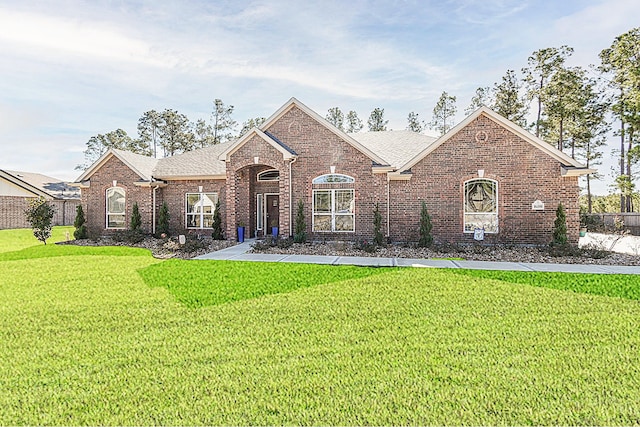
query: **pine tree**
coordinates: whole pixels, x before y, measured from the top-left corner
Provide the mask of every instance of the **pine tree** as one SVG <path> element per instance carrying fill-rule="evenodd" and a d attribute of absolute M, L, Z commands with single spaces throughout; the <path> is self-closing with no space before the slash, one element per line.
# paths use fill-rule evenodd
<path fill-rule="evenodd" d="M 388 120 L 384 119 L 384 108 L 375 108 L 371 113 L 368 122 L 369 131 L 373 132 L 380 131 L 386 131 L 387 129 Z"/>
<path fill-rule="evenodd" d="M 220 201 L 219 198 L 216 202 L 215 209 L 213 217 L 212 230 L 212 238 L 215 240 L 223 240 L 222 221 L 220 210 Z"/>
<path fill-rule="evenodd" d="M 156 231 L 159 236 L 163 235 L 168 236 L 169 234 L 169 220 L 170 218 L 168 206 L 164 201 L 159 212 L 157 228 Z"/>
<path fill-rule="evenodd" d="M 421 205 L 420 220 L 420 228 L 419 230 L 420 236 L 418 244 L 419 247 L 430 247 L 433 243 L 433 238 L 431 234 L 432 226 L 431 219 L 427 209 L 426 203 L 423 200 Z"/>
<path fill-rule="evenodd" d="M 87 238 L 87 231 L 85 223 L 86 221 L 83 209 L 81 204 L 78 204 L 76 211 L 76 217 L 73 224 L 75 228 L 73 235 L 76 240 L 85 239 Z"/>
<path fill-rule="evenodd" d="M 302 200 L 299 200 L 298 203 L 295 221 L 295 225 L 294 242 L 297 243 L 302 243 L 306 242 L 307 235 L 306 232 L 306 225 L 304 213 L 304 204 Z"/>

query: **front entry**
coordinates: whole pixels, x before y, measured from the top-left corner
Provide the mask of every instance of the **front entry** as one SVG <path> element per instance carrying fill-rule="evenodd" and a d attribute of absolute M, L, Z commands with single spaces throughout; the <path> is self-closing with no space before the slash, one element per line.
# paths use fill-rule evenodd
<path fill-rule="evenodd" d="M 265 194 L 266 214 L 265 222 L 266 226 L 265 234 L 271 234 L 272 230 L 272 227 L 279 227 L 279 194 Z"/>

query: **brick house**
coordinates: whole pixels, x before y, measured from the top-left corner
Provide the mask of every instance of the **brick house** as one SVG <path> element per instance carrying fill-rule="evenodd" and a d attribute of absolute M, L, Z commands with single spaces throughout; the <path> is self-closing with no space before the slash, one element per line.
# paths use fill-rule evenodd
<path fill-rule="evenodd" d="M 372 239 L 375 208 L 381 212 L 383 233 L 393 242 L 418 241 L 421 203 L 425 202 L 432 219 L 434 237 L 438 242 L 467 243 L 480 238 L 489 243 L 547 244 L 550 240 L 557 206 L 561 203 L 566 207 L 569 236 L 573 242 L 578 239 L 578 177 L 593 171 L 484 106 L 480 108 L 439 139 L 407 131 L 397 131 L 345 134 L 293 97 L 259 127 L 253 129 L 237 140 L 162 159 L 157 159 L 111 149 L 78 178 L 90 234 L 99 235 L 126 228 L 133 204 L 137 201 L 146 232 L 155 232 L 158 210 L 164 201 L 169 205 L 170 227 L 173 233 L 209 233 L 216 203 L 219 199 L 226 238 L 236 239 L 236 225 L 245 225 L 247 236 L 264 236 L 276 225 L 282 237 L 292 236 L 297 205 L 303 203 L 308 235 L 313 240 Z"/>
<path fill-rule="evenodd" d="M 0 170 L 0 229 L 25 228 L 30 227 L 25 215 L 25 212 L 31 201 L 41 197 L 45 198 L 54 209 L 53 225 L 73 225 L 76 213 L 76 208 L 80 202 L 80 193 L 78 189 L 59 179 L 37 173 L 7 170 Z"/>

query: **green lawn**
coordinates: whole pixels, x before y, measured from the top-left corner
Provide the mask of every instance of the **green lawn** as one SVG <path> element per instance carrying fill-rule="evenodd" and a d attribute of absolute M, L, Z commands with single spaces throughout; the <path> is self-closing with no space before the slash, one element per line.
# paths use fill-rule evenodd
<path fill-rule="evenodd" d="M 432 269 L 381 269 L 194 261 L 157 261 L 144 250 L 121 248 L 88 248 L 48 245 L 21 246 L 0 256 L 0 425 L 74 425 L 313 424 L 364 425 L 409 424 L 628 425 L 640 423 L 640 304 L 635 297 L 640 281 L 636 276 L 617 276 L 612 283 L 625 283 L 635 291 L 610 294 L 606 282 L 594 282 L 590 275 L 490 275 Z M 552 282 L 555 289 L 538 286 L 544 280 Z"/>

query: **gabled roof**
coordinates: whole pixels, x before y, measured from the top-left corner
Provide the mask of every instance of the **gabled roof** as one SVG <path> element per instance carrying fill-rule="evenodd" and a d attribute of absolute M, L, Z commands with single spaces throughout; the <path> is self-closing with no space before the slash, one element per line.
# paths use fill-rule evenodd
<path fill-rule="evenodd" d="M 79 194 L 78 190 L 62 180 L 41 174 L 37 173 L 6 170 L 0 170 L 0 179 L 3 179 L 20 188 L 37 196 L 41 196 L 47 198 L 56 198 L 60 199 L 79 198 Z"/>
<path fill-rule="evenodd" d="M 292 150 L 272 135 L 263 131 L 259 128 L 253 128 L 236 141 L 230 144 L 223 152 L 219 154 L 218 158 L 223 161 L 229 161 L 231 155 L 234 153 L 253 137 L 256 136 L 260 138 L 282 154 L 285 160 L 294 158 L 298 155 Z"/>
<path fill-rule="evenodd" d="M 112 157 L 116 157 L 139 176 L 144 181 L 152 181 L 153 171 L 158 162 L 158 159 L 151 157 L 137 154 L 127 151 L 115 149 L 110 149 L 105 153 L 84 172 L 81 176 L 76 179 L 76 182 L 84 181 L 88 179 Z"/>
<path fill-rule="evenodd" d="M 409 161 L 435 141 L 436 137 L 425 135 L 407 130 L 398 130 L 394 131 L 367 132 L 353 133 L 347 134 L 386 161 L 386 163 L 396 169 Z"/>
<path fill-rule="evenodd" d="M 588 169 L 583 165 L 574 159 L 517 125 L 485 106 L 482 106 L 459 123 L 448 132 L 439 138 L 399 168 L 398 171 L 406 171 L 410 169 L 415 165 L 473 121 L 482 115 L 486 117 L 512 132 L 524 140 L 542 151 L 568 168 L 582 170 L 584 175 L 595 171 L 591 169 Z"/>
<path fill-rule="evenodd" d="M 208 177 L 209 178 L 226 177 L 226 167 L 224 162 L 219 159 L 221 153 L 229 148 L 232 142 L 228 142 L 205 147 L 192 151 L 164 158 L 159 160 L 156 167 L 153 171 L 153 177 L 160 179 L 175 179 L 199 177 L 202 178 Z"/>
<path fill-rule="evenodd" d="M 382 158 L 348 134 L 340 130 L 328 122 L 322 117 L 294 97 L 293 97 L 279 109 L 263 123 L 260 127 L 261 130 L 266 130 L 274 123 L 294 107 L 298 108 L 318 122 L 320 124 L 372 160 L 373 163 L 380 165 L 387 165 L 388 163 Z"/>

